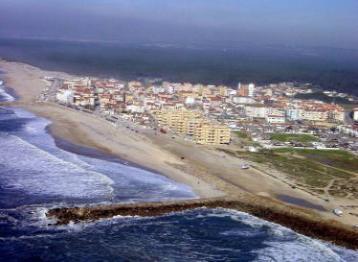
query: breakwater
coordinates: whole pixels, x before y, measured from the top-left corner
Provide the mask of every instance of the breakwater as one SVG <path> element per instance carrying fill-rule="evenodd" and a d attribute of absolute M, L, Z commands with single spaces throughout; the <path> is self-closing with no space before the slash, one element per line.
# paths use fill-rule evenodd
<path fill-rule="evenodd" d="M 179 212 L 191 209 L 200 208 L 225 208 L 237 210 L 249 213 L 257 217 L 286 226 L 304 235 L 332 242 L 332 243 L 354 249 L 358 249 L 358 231 L 333 220 L 323 220 L 313 213 L 308 212 L 301 209 L 292 207 L 282 208 L 272 208 L 272 204 L 265 207 L 244 201 L 222 198 L 215 199 L 207 199 L 180 201 L 148 203 L 103 205 L 86 207 L 55 208 L 48 211 L 46 216 L 56 219 L 58 225 L 68 224 L 70 222 L 92 221 L 105 218 L 110 218 L 116 216 L 143 216 L 143 217 L 164 215 L 173 212 Z"/>

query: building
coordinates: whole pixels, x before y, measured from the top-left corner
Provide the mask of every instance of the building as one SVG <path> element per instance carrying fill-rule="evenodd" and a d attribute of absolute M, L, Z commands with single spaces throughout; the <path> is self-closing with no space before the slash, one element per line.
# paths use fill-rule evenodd
<path fill-rule="evenodd" d="M 301 103 L 300 107 L 299 118 L 303 120 L 318 122 L 339 122 L 343 123 L 344 121 L 345 116 L 345 112 L 343 108 L 341 106 L 333 104 L 329 104 L 321 102 L 315 101 L 306 101 L 308 102 Z"/>
<path fill-rule="evenodd" d="M 253 98 L 249 97 L 237 96 L 236 96 L 232 97 L 232 99 L 233 103 L 238 104 L 251 104 L 255 103 L 255 100 Z"/>
<path fill-rule="evenodd" d="M 356 126 L 338 126 L 338 130 L 342 133 L 346 135 L 348 135 L 354 137 L 358 137 L 358 127 Z"/>
<path fill-rule="evenodd" d="M 267 115 L 266 118 L 266 122 L 269 124 L 283 124 L 287 121 L 286 120 L 284 115 Z"/>
<path fill-rule="evenodd" d="M 56 99 L 59 103 L 63 103 L 64 104 L 69 105 L 74 103 L 74 95 L 72 90 L 61 89 L 60 88 L 56 94 Z"/>
<path fill-rule="evenodd" d="M 228 90 L 226 86 L 219 86 L 219 94 L 220 96 L 224 96 L 224 97 L 228 96 Z"/>
<path fill-rule="evenodd" d="M 171 130 L 180 134 L 193 137 L 193 139 L 196 143 L 204 145 L 212 145 L 229 144 L 231 137 L 230 130 L 226 125 L 216 124 L 210 123 L 210 121 L 204 118 L 199 112 L 185 109 L 186 108 L 174 108 L 170 109 L 162 109 L 154 112 L 155 117 L 159 125 L 169 127 Z"/>
<path fill-rule="evenodd" d="M 345 114 L 344 110 L 340 110 L 337 109 L 330 111 L 328 113 L 328 119 L 326 119 L 330 122 L 337 122 L 344 123 L 345 119 Z"/>
<path fill-rule="evenodd" d="M 323 122 L 327 120 L 328 118 L 328 113 L 327 111 L 319 110 L 306 110 L 304 109 L 299 111 L 299 118 L 303 120 L 310 121 L 319 122 Z"/>
<path fill-rule="evenodd" d="M 354 108 L 353 111 L 353 117 L 354 121 L 358 122 L 358 108 Z"/>
<path fill-rule="evenodd" d="M 238 95 L 241 96 L 245 97 L 249 96 L 249 89 L 248 85 L 243 85 L 239 83 L 238 88 Z"/>
<path fill-rule="evenodd" d="M 194 105 L 195 103 L 195 98 L 193 97 L 189 97 L 191 96 L 185 98 L 185 104 L 190 105 Z"/>
<path fill-rule="evenodd" d="M 137 104 L 129 104 L 131 105 L 126 105 L 125 109 L 127 112 L 136 113 L 144 113 L 145 111 L 145 107 L 141 105 Z"/>
<path fill-rule="evenodd" d="M 288 120 L 293 121 L 300 120 L 300 110 L 297 108 L 288 108 L 286 111 L 286 115 Z"/>
<path fill-rule="evenodd" d="M 245 108 L 245 113 L 247 117 L 256 118 L 265 118 L 266 116 L 267 111 L 264 105 L 260 104 L 253 104 L 251 105 L 246 105 Z"/>
<path fill-rule="evenodd" d="M 199 112 L 183 109 L 185 108 L 176 108 L 172 109 L 163 109 L 155 112 L 155 116 L 157 121 L 159 125 L 163 126 L 167 126 L 175 132 L 182 134 L 189 135 L 193 135 L 195 127 L 205 121 L 204 120 Z"/>
<path fill-rule="evenodd" d="M 226 126 L 217 124 L 207 123 L 206 124 L 202 124 L 196 128 L 194 135 L 194 139 L 197 144 L 206 145 L 212 145 L 229 144 L 231 139 L 231 134 L 230 129 Z"/>
<path fill-rule="evenodd" d="M 248 96 L 250 97 L 254 97 L 255 93 L 255 85 L 252 83 L 251 82 L 248 86 Z"/>

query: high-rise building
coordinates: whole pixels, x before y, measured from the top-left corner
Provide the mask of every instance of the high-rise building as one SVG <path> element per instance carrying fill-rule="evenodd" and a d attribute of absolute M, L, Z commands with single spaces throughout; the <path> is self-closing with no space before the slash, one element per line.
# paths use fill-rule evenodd
<path fill-rule="evenodd" d="M 248 84 L 239 84 L 238 87 L 238 94 L 239 96 L 243 96 L 248 97 L 246 96 L 253 97 L 255 93 L 255 85 L 252 83 Z"/>
<path fill-rule="evenodd" d="M 249 97 L 253 97 L 255 93 L 255 85 L 252 83 L 251 82 L 248 86 L 248 95 Z"/>
<path fill-rule="evenodd" d="M 240 87 L 238 91 L 238 95 L 240 96 L 247 97 L 249 94 L 249 89 L 248 85 L 241 85 L 240 83 Z"/>

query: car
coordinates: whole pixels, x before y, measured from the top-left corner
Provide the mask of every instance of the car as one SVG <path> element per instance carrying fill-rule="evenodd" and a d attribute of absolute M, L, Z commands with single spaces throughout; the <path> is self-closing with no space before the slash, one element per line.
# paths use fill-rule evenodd
<path fill-rule="evenodd" d="M 337 208 L 335 208 L 335 210 L 334 208 L 332 212 L 336 215 L 339 216 L 341 216 L 343 215 L 343 211 Z"/>
<path fill-rule="evenodd" d="M 248 169 L 251 167 L 247 164 L 243 164 L 239 167 L 241 167 L 241 169 Z"/>

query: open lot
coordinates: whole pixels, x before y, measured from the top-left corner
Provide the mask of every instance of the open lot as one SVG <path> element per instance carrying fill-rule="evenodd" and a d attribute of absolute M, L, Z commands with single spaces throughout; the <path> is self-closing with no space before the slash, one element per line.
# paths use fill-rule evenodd
<path fill-rule="evenodd" d="M 284 173 L 298 185 L 314 192 L 328 196 L 343 197 L 348 197 L 352 199 L 358 199 L 358 177 L 357 173 L 358 167 L 358 157 L 345 151 L 335 150 L 316 150 L 296 149 L 286 148 L 288 149 L 266 150 L 256 153 L 237 151 L 232 151 L 224 150 L 228 154 L 272 168 Z"/>
<path fill-rule="evenodd" d="M 281 142 L 299 142 L 304 143 L 318 141 L 318 138 L 312 135 L 308 134 L 270 134 L 270 139 L 273 140 Z"/>

